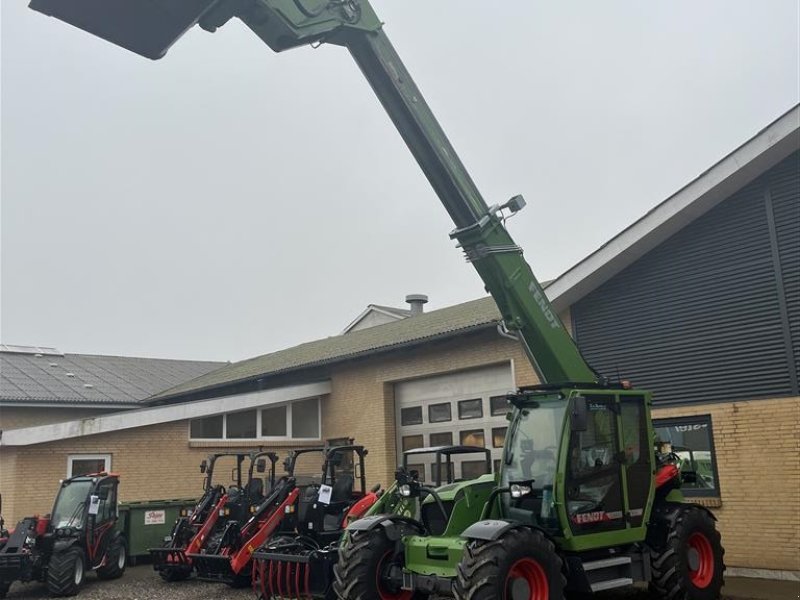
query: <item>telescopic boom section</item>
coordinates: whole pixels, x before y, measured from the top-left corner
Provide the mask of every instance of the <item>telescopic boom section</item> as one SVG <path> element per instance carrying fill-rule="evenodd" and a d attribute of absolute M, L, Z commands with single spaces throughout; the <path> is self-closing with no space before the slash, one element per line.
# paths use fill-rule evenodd
<path fill-rule="evenodd" d="M 504 225 L 500 207 L 487 205 L 383 30 L 382 25 L 367 0 L 184 0 L 180 3 L 170 0 L 32 0 L 30 7 L 61 19 L 149 58 L 160 58 L 187 29 L 196 24 L 212 32 L 233 17 L 238 17 L 276 52 L 298 46 L 326 42 L 347 47 L 389 115 L 456 225 L 451 237 L 456 238 L 496 301 L 508 330 L 517 332 L 532 363 L 544 383 L 595 383 L 599 377 L 585 361 Z M 525 204 L 518 196 L 502 207 L 516 212 Z"/>

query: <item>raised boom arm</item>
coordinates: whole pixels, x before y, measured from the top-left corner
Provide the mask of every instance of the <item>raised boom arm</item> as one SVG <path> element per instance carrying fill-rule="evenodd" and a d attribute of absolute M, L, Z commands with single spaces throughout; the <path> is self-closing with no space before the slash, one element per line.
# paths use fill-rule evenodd
<path fill-rule="evenodd" d="M 583 358 L 503 223 L 502 210 L 515 212 L 525 205 L 520 195 L 500 207 L 487 205 L 383 30 L 368 0 L 171 0 L 31 0 L 31 8 L 54 16 L 149 58 L 158 59 L 194 23 L 211 32 L 237 16 L 276 52 L 307 44 L 330 43 L 347 47 L 375 92 L 456 225 L 451 237 L 457 240 L 478 272 L 498 306 L 508 330 L 517 332 L 532 363 L 543 383 L 594 383 L 600 379 Z"/>

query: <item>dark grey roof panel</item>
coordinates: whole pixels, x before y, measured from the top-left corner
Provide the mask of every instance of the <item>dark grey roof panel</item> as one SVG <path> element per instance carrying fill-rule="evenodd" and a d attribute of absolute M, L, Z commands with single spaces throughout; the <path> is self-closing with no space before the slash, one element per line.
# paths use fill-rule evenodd
<path fill-rule="evenodd" d="M 0 352 L 0 402 L 5 404 L 24 403 L 53 404 L 98 404 L 133 405 L 145 398 L 166 389 L 208 373 L 226 365 L 221 362 L 177 360 L 79 354 L 49 355 L 33 354 L 29 352 Z"/>

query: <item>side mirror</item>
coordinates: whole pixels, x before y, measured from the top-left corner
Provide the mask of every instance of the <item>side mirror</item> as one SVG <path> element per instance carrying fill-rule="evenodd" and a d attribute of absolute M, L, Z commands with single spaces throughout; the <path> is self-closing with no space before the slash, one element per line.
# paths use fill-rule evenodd
<path fill-rule="evenodd" d="M 262 473 L 266 472 L 267 465 L 266 464 L 266 459 L 261 458 L 257 460 L 256 465 L 256 470 L 258 473 Z"/>
<path fill-rule="evenodd" d="M 570 409 L 570 414 L 571 432 L 582 432 L 588 430 L 588 405 L 586 397 L 582 396 L 576 396 L 572 398 Z"/>
<path fill-rule="evenodd" d="M 200 464 L 200 472 L 204 474 L 207 471 L 208 467 L 208 463 L 206 460 L 202 460 Z"/>

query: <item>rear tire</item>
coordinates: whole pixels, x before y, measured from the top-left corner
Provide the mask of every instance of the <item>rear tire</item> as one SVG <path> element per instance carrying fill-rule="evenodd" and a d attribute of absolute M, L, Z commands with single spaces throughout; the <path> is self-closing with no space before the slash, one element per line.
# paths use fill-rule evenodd
<path fill-rule="evenodd" d="M 58 596 L 72 596 L 77 594 L 85 578 L 85 569 L 84 554 L 81 548 L 73 546 L 62 551 L 54 553 L 50 559 L 47 572 L 46 585 L 51 595 Z"/>
<path fill-rule="evenodd" d="M 650 591 L 653 596 L 665 600 L 718 600 L 724 581 L 724 550 L 714 521 L 707 511 L 693 506 L 679 505 L 657 511 L 653 519 L 662 522 L 667 533 L 666 538 L 652 550 L 652 581 L 650 585 Z"/>
<path fill-rule="evenodd" d="M 126 567 L 127 559 L 127 551 L 124 538 L 118 535 L 111 543 L 106 553 L 106 564 L 97 570 L 97 574 L 100 579 L 106 580 L 119 578 L 123 575 Z"/>
<path fill-rule="evenodd" d="M 346 539 L 339 549 L 339 559 L 334 568 L 334 591 L 340 600 L 421 600 L 427 597 L 424 593 L 401 590 L 399 586 L 387 585 L 380 575 L 391 565 L 403 566 L 404 562 L 402 551 L 398 551 L 397 544 L 389 539 L 381 527 L 370 531 L 355 531 L 346 534 Z"/>
<path fill-rule="evenodd" d="M 552 600 L 563 600 L 566 580 L 562 571 L 562 561 L 554 546 L 540 531 L 525 528 L 511 529 L 495 541 L 474 540 L 467 543 L 462 559 L 457 568 L 457 575 L 454 587 L 454 595 L 457 600 L 515 600 L 519 599 Z"/>

